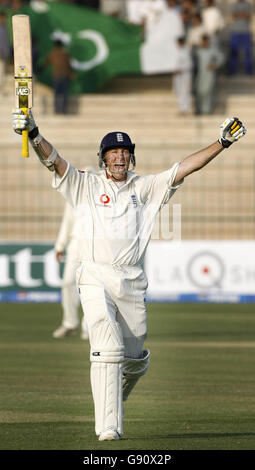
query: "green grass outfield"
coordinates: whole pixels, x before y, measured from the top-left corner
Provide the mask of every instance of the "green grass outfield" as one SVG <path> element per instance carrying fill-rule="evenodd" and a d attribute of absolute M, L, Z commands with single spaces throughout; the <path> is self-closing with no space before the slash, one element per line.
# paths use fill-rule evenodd
<path fill-rule="evenodd" d="M 125 406 L 124 435 L 120 441 L 108 442 L 99 442 L 94 432 L 94 418 L 89 376 L 89 346 L 87 341 L 82 341 L 79 336 L 58 340 L 52 338 L 52 331 L 59 325 L 61 318 L 61 306 L 53 304 L 0 304 L 0 351 L 0 450 L 90 450 L 95 449 L 220 450 L 255 450 L 255 370 L 254 366 L 255 338 L 255 306 L 247 304 L 239 305 L 204 304 L 149 304 L 148 309 L 148 338 L 145 346 L 151 349 L 151 364 L 147 373 L 140 381 Z"/>

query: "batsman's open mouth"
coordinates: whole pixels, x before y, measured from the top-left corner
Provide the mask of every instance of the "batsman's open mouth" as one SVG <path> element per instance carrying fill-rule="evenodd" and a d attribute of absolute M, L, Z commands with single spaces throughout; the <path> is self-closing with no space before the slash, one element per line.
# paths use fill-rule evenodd
<path fill-rule="evenodd" d="M 118 164 L 114 164 L 114 170 L 121 171 L 126 169 L 126 167 L 125 163 L 121 164 L 122 163 Z"/>

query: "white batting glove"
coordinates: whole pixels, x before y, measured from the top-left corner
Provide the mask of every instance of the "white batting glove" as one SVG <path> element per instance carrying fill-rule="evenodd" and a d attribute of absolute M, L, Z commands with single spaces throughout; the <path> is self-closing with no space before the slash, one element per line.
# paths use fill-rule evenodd
<path fill-rule="evenodd" d="M 246 129 L 243 125 L 241 121 L 236 117 L 232 117 L 234 118 L 226 118 L 224 122 L 221 124 L 220 129 L 220 136 L 219 141 L 221 145 L 225 148 L 227 148 L 233 143 L 238 140 L 247 133 Z"/>
<path fill-rule="evenodd" d="M 29 133 L 35 129 L 37 127 L 34 118 L 30 109 L 29 110 L 29 116 L 26 116 L 21 109 L 17 108 L 12 110 L 13 130 L 17 133 L 21 135 L 23 130 L 28 128 Z"/>

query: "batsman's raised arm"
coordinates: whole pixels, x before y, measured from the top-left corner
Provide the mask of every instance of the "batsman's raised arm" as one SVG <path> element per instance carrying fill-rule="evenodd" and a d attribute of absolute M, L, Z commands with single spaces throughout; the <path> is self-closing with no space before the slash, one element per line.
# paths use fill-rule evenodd
<path fill-rule="evenodd" d="M 233 118 L 231 119 L 227 118 L 220 127 L 220 137 L 217 141 L 205 148 L 187 157 L 180 163 L 173 185 L 177 185 L 184 178 L 194 172 L 199 170 L 209 163 L 213 159 L 226 148 L 227 148 L 233 143 L 241 138 L 246 132 L 246 130 L 241 121 L 237 118 Z"/>
<path fill-rule="evenodd" d="M 13 109 L 13 127 L 15 132 L 21 135 L 22 131 L 23 130 L 28 128 L 28 134 L 30 142 L 42 164 L 47 167 L 51 171 L 56 171 L 61 178 L 64 174 L 67 167 L 67 162 L 62 158 L 58 154 L 56 149 L 40 134 L 37 126 L 33 117 L 31 110 L 29 110 L 29 115 L 27 116 L 19 109 Z"/>

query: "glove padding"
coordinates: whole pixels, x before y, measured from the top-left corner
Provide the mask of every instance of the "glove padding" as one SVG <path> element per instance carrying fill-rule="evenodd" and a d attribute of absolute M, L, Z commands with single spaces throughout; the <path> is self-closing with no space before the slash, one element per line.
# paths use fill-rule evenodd
<path fill-rule="evenodd" d="M 36 128 L 36 124 L 34 118 L 30 109 L 29 110 L 29 116 L 26 116 L 21 109 L 17 108 L 13 109 L 12 113 L 13 121 L 13 127 L 14 131 L 20 135 L 21 135 L 23 130 L 28 128 L 29 133 L 34 129 Z"/>
<path fill-rule="evenodd" d="M 233 143 L 238 140 L 244 135 L 246 134 L 246 129 L 243 125 L 241 121 L 236 117 L 232 118 L 226 118 L 224 122 L 221 124 L 220 129 L 220 136 L 219 141 L 221 145 L 225 148 L 227 148 Z"/>

